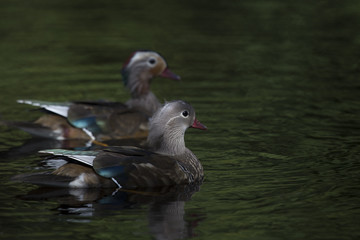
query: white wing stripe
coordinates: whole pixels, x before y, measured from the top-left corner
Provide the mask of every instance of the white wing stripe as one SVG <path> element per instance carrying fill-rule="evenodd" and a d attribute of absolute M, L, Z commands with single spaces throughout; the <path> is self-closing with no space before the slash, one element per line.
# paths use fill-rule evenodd
<path fill-rule="evenodd" d="M 67 117 L 68 115 L 69 106 L 56 105 L 46 104 L 39 102 L 28 100 L 17 100 L 18 103 L 28 104 L 34 106 L 40 107 L 45 109 L 49 111 L 64 117 Z"/>

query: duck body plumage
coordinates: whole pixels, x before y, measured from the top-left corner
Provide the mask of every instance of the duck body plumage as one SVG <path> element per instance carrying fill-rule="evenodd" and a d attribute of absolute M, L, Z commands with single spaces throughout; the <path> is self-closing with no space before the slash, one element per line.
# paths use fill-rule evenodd
<path fill-rule="evenodd" d="M 159 76 L 178 80 L 181 78 L 169 70 L 165 61 L 158 53 L 150 51 L 137 51 L 132 54 L 129 59 L 124 65 L 122 69 L 122 73 L 124 85 L 130 92 L 131 98 L 125 103 L 102 101 L 86 101 L 64 102 L 63 103 L 32 100 L 18 100 L 19 103 L 27 104 L 45 109 L 49 114 L 43 115 L 33 123 L 23 122 L 9 122 L 7 125 L 15 126 L 36 136 L 41 137 L 52 138 L 60 140 L 69 139 L 77 139 L 98 140 L 103 141 L 111 139 L 142 138 L 146 137 L 148 133 L 148 120 L 161 105 L 159 101 L 150 89 L 150 82 L 154 77 Z"/>
<path fill-rule="evenodd" d="M 131 147 L 110 147 L 99 151 L 74 151 L 57 149 L 41 151 L 41 153 L 51 154 L 56 157 L 64 158 L 68 160 L 67 164 L 63 165 L 51 173 L 32 174 L 24 178 L 25 182 L 35 183 L 41 185 L 64 187 L 81 188 L 114 187 L 118 185 L 125 189 L 146 188 L 153 188 L 167 186 L 186 184 L 202 180 L 203 176 L 203 169 L 200 163 L 195 156 L 190 150 L 178 156 L 169 156 L 156 153 L 139 148 Z"/>
<path fill-rule="evenodd" d="M 167 104 L 156 112 L 150 122 L 150 132 L 147 143 L 147 148 L 119 146 L 106 147 L 100 150 L 92 151 L 75 151 L 59 149 L 45 150 L 40 152 L 67 159 L 68 163 L 58 168 L 54 171 L 50 173 L 44 173 L 25 175 L 20 175 L 16 179 L 21 181 L 44 185 L 78 188 L 107 187 L 120 187 L 128 189 L 141 188 L 151 188 L 194 183 L 203 180 L 203 168 L 200 162 L 194 154 L 189 149 L 185 147 L 184 138 L 184 133 L 188 127 L 203 129 L 207 128 L 196 120 L 193 108 L 188 104 L 182 101 L 174 101 Z"/>

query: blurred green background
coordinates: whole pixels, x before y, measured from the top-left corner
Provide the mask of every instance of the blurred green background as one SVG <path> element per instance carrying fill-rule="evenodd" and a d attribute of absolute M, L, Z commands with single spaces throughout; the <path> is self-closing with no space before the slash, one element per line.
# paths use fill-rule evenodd
<path fill-rule="evenodd" d="M 40 114 L 31 107 L 15 103 L 17 99 L 32 99 L 58 101 L 103 99 L 125 101 L 130 97 L 122 85 L 120 71 L 122 64 L 133 51 L 143 49 L 158 51 L 165 57 L 172 71 L 182 76 L 182 82 L 173 82 L 166 79 L 155 78 L 151 88 L 160 100 L 184 99 L 192 103 L 197 112 L 197 118 L 210 129 L 206 132 L 189 130 L 186 135 L 187 146 L 199 157 L 205 169 L 205 180 L 200 190 L 185 204 L 184 213 L 177 215 L 185 225 L 181 233 L 162 228 L 168 235 L 154 231 L 149 213 L 154 214 L 152 204 L 141 204 L 109 213 L 94 207 L 98 200 L 89 205 L 71 206 L 78 213 L 64 212 L 59 199 L 24 200 L 17 197 L 37 187 L 10 182 L 10 176 L 36 170 L 42 158 L 36 154 L 18 157 L 14 148 L 31 139 L 29 134 L 0 125 L 0 181 L 0 239 L 65 239 L 112 239 L 116 238 L 137 239 L 170 238 L 223 239 L 355 239 L 360 236 L 358 225 L 360 213 L 360 162 L 360 80 L 360 2 L 355 0 L 333 1 L 217 1 L 119 1 L 1 0 L 0 5 L 0 116 L 6 120 L 31 120 Z M 163 211 L 155 211 L 157 218 L 168 219 Z"/>

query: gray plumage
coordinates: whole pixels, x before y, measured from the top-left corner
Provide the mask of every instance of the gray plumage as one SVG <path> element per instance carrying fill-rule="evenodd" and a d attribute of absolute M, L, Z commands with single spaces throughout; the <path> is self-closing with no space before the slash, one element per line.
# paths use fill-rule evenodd
<path fill-rule="evenodd" d="M 72 163 L 66 164 L 55 170 L 52 174 L 65 177 L 69 187 L 77 188 L 86 187 L 109 187 L 114 186 L 113 181 L 125 188 L 147 188 L 168 186 L 191 183 L 201 181 L 203 177 L 203 168 L 200 162 L 194 154 L 185 146 L 184 135 L 187 128 L 192 127 L 202 129 L 207 128 L 195 119 L 195 112 L 191 105 L 180 100 L 167 103 L 154 114 L 150 122 L 150 126 L 149 135 L 147 139 L 148 149 L 144 149 L 133 147 L 109 147 L 99 151 L 72 151 L 59 149 L 51 150 L 45 150 L 40 152 L 72 159 Z M 36 179 L 36 175 L 32 174 L 30 179 L 23 178 L 22 181 L 32 182 L 38 184 L 42 181 L 46 184 L 50 183 L 43 178 L 50 175 L 39 174 L 40 180 Z M 86 156 L 86 161 L 80 161 Z"/>
<path fill-rule="evenodd" d="M 31 100 L 20 100 L 17 102 L 28 104 L 46 109 L 50 114 L 42 115 L 30 128 L 29 124 L 19 122 L 13 125 L 30 133 L 41 137 L 54 138 L 59 140 L 70 139 L 81 139 L 106 141 L 112 139 L 120 139 L 143 138 L 147 136 L 147 128 L 148 120 L 161 105 L 159 101 L 156 97 L 150 90 L 150 84 L 152 79 L 158 76 L 178 80 L 181 78 L 169 70 L 165 61 L 158 53 L 151 51 L 136 51 L 130 57 L 121 70 L 123 81 L 126 88 L 130 91 L 131 97 L 124 105 L 118 102 L 96 101 L 84 101 L 61 103 Z M 41 133 L 37 130 L 41 128 Z"/>

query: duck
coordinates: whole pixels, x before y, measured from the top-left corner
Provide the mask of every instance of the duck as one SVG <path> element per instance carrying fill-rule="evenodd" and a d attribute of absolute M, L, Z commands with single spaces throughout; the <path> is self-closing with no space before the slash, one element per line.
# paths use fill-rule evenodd
<path fill-rule="evenodd" d="M 204 174 L 202 165 L 193 152 L 185 146 L 184 134 L 188 128 L 194 128 L 206 131 L 207 127 L 197 120 L 194 108 L 188 103 L 182 100 L 174 100 L 166 103 L 154 113 L 149 123 L 149 132 L 146 147 L 142 148 L 129 146 L 111 146 L 96 150 L 81 151 L 61 149 L 52 149 L 39 151 L 42 154 L 46 154 L 56 158 L 60 158 L 68 162 L 51 172 L 34 173 L 15 176 L 14 180 L 45 186 L 72 188 L 107 188 L 111 187 L 127 189 L 145 189 L 170 186 L 176 186 L 196 183 L 202 181 Z"/>
<path fill-rule="evenodd" d="M 53 102 L 33 100 L 18 100 L 17 103 L 27 104 L 38 107 L 45 110 L 47 114 L 43 115 L 34 122 L 13 122 L 7 124 L 21 129 L 35 136 L 43 138 L 49 138 L 59 140 L 76 139 L 104 141 L 114 139 L 141 138 L 146 138 L 148 131 L 148 120 L 161 105 L 155 94 L 150 89 L 151 80 L 157 76 L 176 80 L 180 80 L 180 76 L 177 75 L 170 70 L 164 58 L 158 52 L 144 50 L 140 50 L 132 53 L 121 69 L 122 78 L 124 85 L 130 93 L 131 97 L 126 103 L 103 101 L 85 101 L 63 102 Z"/>

